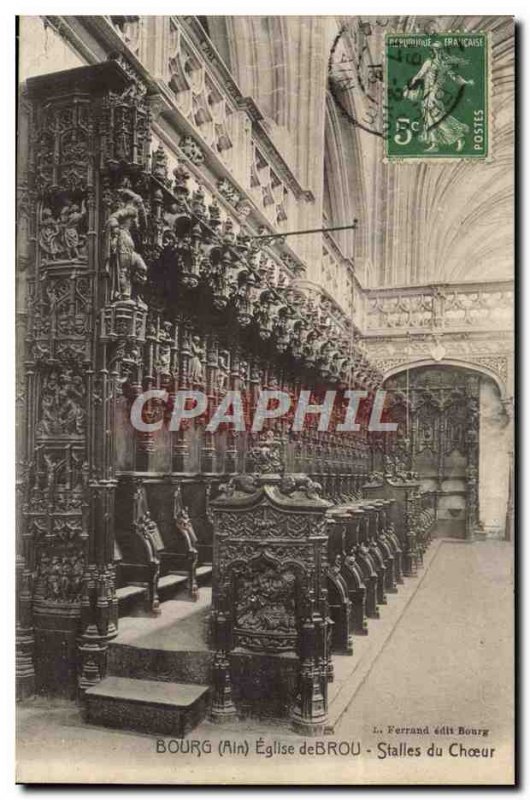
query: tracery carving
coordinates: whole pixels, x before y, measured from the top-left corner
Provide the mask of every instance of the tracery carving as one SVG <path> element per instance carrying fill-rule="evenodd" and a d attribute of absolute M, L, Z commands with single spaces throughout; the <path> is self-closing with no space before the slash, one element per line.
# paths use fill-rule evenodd
<path fill-rule="evenodd" d="M 75 194 L 86 191 L 89 184 L 89 166 L 93 143 L 93 122 L 90 109 L 90 101 L 84 96 L 72 105 L 67 99 L 43 105 L 39 110 L 37 126 L 35 154 L 36 174 L 35 182 L 37 190 L 44 195 L 55 192 L 59 187 L 63 190 Z"/>
<path fill-rule="evenodd" d="M 247 455 L 247 468 L 250 473 L 278 473 L 283 472 L 284 467 L 282 455 L 283 449 L 282 443 L 277 437 L 275 431 L 271 429 L 262 434 L 257 442 L 254 443 Z"/>
<path fill-rule="evenodd" d="M 461 393 L 455 393 L 448 401 L 444 408 L 443 441 L 443 449 L 444 453 L 449 454 L 456 450 L 465 456 L 467 452 L 468 424 L 471 420 L 468 419 L 468 403 L 470 412 L 472 402 L 472 398 L 467 398 L 465 394 Z M 478 418 L 470 425 L 469 430 L 474 429 L 478 423 Z"/>
<path fill-rule="evenodd" d="M 467 287 L 427 286 L 417 290 L 411 289 L 386 291 L 384 295 L 368 297 L 367 312 L 367 330 L 401 328 L 405 330 L 426 328 L 433 329 L 496 329 L 511 328 L 513 324 L 511 312 L 513 305 L 513 289 L 504 283 L 500 282 L 486 287 Z"/>
<path fill-rule="evenodd" d="M 219 532 L 228 534 L 239 539 L 254 538 L 258 532 L 262 537 L 274 539 L 287 540 L 300 539 L 310 534 L 311 530 L 316 530 L 320 533 L 320 529 L 311 527 L 311 521 L 307 516 L 299 515 L 287 517 L 275 509 L 265 505 L 248 512 L 244 517 L 236 512 L 224 511 L 219 510 L 217 515 Z"/>
<path fill-rule="evenodd" d="M 111 60 L 128 78 L 125 88 L 118 90 L 111 90 L 106 93 L 102 102 L 102 116 L 100 128 L 103 162 L 112 170 L 122 167 L 146 169 L 148 163 L 150 135 L 150 114 L 147 99 L 147 88 L 123 55 L 118 55 Z"/>
<path fill-rule="evenodd" d="M 204 163 L 204 155 L 200 146 L 192 137 L 188 136 L 187 137 L 183 137 L 179 143 L 179 147 L 183 153 L 193 165 L 199 166 Z"/>

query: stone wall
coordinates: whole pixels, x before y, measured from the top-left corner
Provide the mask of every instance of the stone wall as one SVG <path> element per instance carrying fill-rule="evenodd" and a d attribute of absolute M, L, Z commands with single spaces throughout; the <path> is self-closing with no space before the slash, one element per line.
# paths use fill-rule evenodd
<path fill-rule="evenodd" d="M 480 387 L 480 422 L 479 445 L 479 516 L 487 535 L 503 536 L 508 498 L 510 452 L 513 448 L 513 437 L 512 426 L 501 402 L 498 390 L 492 380 L 482 379 Z"/>

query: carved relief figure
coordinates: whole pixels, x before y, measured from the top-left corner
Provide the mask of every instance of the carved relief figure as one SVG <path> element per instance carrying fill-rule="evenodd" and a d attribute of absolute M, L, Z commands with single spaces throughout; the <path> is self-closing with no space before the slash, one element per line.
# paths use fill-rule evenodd
<path fill-rule="evenodd" d="M 52 435 L 55 423 L 55 400 L 54 396 L 51 392 L 47 392 L 42 396 L 41 403 L 41 418 L 37 425 L 37 435 Z"/>
<path fill-rule="evenodd" d="M 42 385 L 40 408 L 40 417 L 36 427 L 37 436 L 72 435 L 80 435 L 84 434 L 86 422 L 85 399 L 85 386 L 81 375 L 72 375 L 72 370 L 67 370 L 59 376 L 54 370 L 44 378 Z"/>
<path fill-rule="evenodd" d="M 54 602 L 75 602 L 80 600 L 83 586 L 84 562 L 84 556 L 71 554 L 69 555 L 43 555 L 40 560 L 39 573 L 40 592 L 42 599 Z"/>
<path fill-rule="evenodd" d="M 40 249 L 46 261 L 65 260 L 78 260 L 86 258 L 86 235 L 82 230 L 86 215 L 86 210 L 83 203 L 81 207 L 76 203 L 66 202 L 56 217 L 49 207 L 42 208 L 38 240 Z"/>
<path fill-rule="evenodd" d="M 59 397 L 62 406 L 61 417 L 61 423 L 66 432 L 70 432 L 81 435 L 85 430 L 86 413 L 83 407 L 85 399 L 85 390 L 82 377 L 79 374 L 72 377 L 70 373 L 66 373 L 62 375 L 60 380 Z"/>
<path fill-rule="evenodd" d="M 294 631 L 296 625 L 295 608 L 295 576 L 290 570 L 285 570 L 279 573 L 275 568 L 268 568 L 261 572 L 252 571 L 240 579 L 238 590 L 238 598 L 236 602 L 236 625 L 241 628 L 257 632 L 273 631 L 279 633 L 286 633 Z"/>

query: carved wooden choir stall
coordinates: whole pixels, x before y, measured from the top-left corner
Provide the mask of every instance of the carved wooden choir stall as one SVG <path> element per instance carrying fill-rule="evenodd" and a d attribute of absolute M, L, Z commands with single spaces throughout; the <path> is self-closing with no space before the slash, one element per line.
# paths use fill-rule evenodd
<path fill-rule="evenodd" d="M 282 389 L 294 399 L 304 387 L 318 387 L 316 401 L 327 388 L 365 390 L 370 401 L 382 378 L 358 349 L 356 322 L 342 318 L 329 298 L 296 283 L 304 267 L 284 243 L 256 237 L 264 231 L 252 216 L 241 216 L 201 174 L 185 136 L 168 149 L 151 143 L 152 86 L 121 56 L 107 62 L 30 79 L 22 99 L 28 140 L 21 166 L 27 178 L 28 258 L 21 280 L 26 298 L 25 332 L 20 341 L 25 400 L 20 416 L 17 665 L 21 695 L 37 692 L 81 697 L 90 721 L 149 729 L 149 703 L 166 710 L 151 722 L 165 730 L 186 733 L 208 709 L 215 720 L 256 712 L 290 717 L 296 729 L 312 735 L 326 730 L 328 684 L 333 678 L 333 653 L 351 654 L 393 592 L 420 567 L 434 517 L 430 495 L 424 498 L 411 464 L 396 458 L 396 437 L 384 435 L 377 458 L 362 413 L 360 432 L 320 432 L 313 416 L 300 433 L 291 431 L 289 414 L 258 435 L 224 425 L 214 434 L 197 424 L 171 431 L 167 424 L 177 388 L 205 391 L 210 412 L 229 391 L 243 391 L 250 414 L 261 389 Z M 172 674 L 156 674 L 135 681 L 107 673 L 107 654 L 124 618 L 142 614 L 155 627 L 165 600 L 197 606 L 213 569 L 212 606 L 203 660 L 206 670 L 177 683 L 170 701 L 162 691 Z M 158 430 L 137 431 L 130 423 L 131 407 L 142 391 L 167 390 L 166 406 L 154 397 L 144 406 L 144 422 L 161 422 Z"/>

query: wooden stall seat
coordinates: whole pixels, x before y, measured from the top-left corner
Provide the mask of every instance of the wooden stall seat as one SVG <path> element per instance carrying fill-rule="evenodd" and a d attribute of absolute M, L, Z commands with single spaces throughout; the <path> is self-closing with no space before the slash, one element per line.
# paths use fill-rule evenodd
<path fill-rule="evenodd" d="M 360 567 L 357 562 L 354 555 L 351 552 L 344 557 L 342 574 L 348 588 L 351 605 L 351 625 L 353 633 L 360 635 L 366 635 L 368 632 L 366 608 L 366 603 L 367 591 Z"/>
<path fill-rule="evenodd" d="M 328 561 L 333 567 L 334 574 L 339 570 L 342 581 L 345 585 L 349 602 L 349 613 L 348 632 L 364 635 L 367 633 L 366 611 L 366 590 L 361 571 L 352 554 L 352 548 L 354 543 L 353 520 L 348 510 L 339 506 L 331 509 L 328 513 Z M 346 633 L 342 631 L 342 641 L 346 640 Z M 345 604 L 343 605 L 342 618 L 344 618 Z"/>
<path fill-rule="evenodd" d="M 336 554 L 334 563 L 327 568 L 327 585 L 329 614 L 333 623 L 331 639 L 332 651 L 339 654 L 350 655 L 354 652 L 350 627 L 351 623 L 351 603 L 347 584 L 342 575 L 342 555 Z"/>
<path fill-rule="evenodd" d="M 394 549 L 385 536 L 386 519 L 385 514 L 387 503 L 384 499 L 375 499 L 370 503 L 375 510 L 374 515 L 374 529 L 373 539 L 383 557 L 386 572 L 385 575 L 385 589 L 387 593 L 397 593 L 397 575 Z"/>
<path fill-rule="evenodd" d="M 363 491 L 369 503 L 374 499 L 389 499 L 394 501 L 388 508 L 386 515 L 387 525 L 392 524 L 399 541 L 401 552 L 401 569 L 404 577 L 416 575 L 420 560 L 420 555 L 417 540 L 417 500 L 419 485 L 416 480 L 405 477 L 390 477 L 379 473 L 363 486 Z"/>
<path fill-rule="evenodd" d="M 118 483 L 116 508 L 115 539 L 118 550 L 115 558 L 120 587 L 144 586 L 148 589 L 146 603 L 141 606 L 147 614 L 159 614 L 160 594 L 171 589 L 175 591 L 182 585 L 186 586 L 189 599 L 196 600 L 198 593 L 196 572 L 198 556 L 197 541 L 189 515 L 183 506 L 179 494 L 179 489 L 173 491 L 168 499 L 173 523 L 170 527 L 170 535 L 163 537 L 157 520 L 152 515 L 146 486 L 141 479 L 127 480 Z M 162 510 L 152 503 L 156 513 Z M 171 576 L 178 576 L 173 581 Z"/>
<path fill-rule="evenodd" d="M 366 536 L 365 531 L 366 514 L 359 505 L 349 507 L 348 512 L 353 524 L 347 527 L 346 548 L 347 563 L 354 564 L 362 579 L 365 589 L 364 611 L 367 618 L 379 618 L 378 597 L 378 577 L 373 559 L 366 546 L 365 541 Z"/>
<path fill-rule="evenodd" d="M 158 539 L 149 520 L 144 517 L 138 517 L 132 523 L 129 529 L 117 528 L 115 535 L 115 560 L 118 591 L 130 587 L 139 587 L 147 589 L 145 595 L 140 595 L 140 610 L 149 615 L 159 615 L 158 581 L 160 573 L 160 562 L 157 552 Z M 125 599 L 126 593 L 120 592 Z"/>

